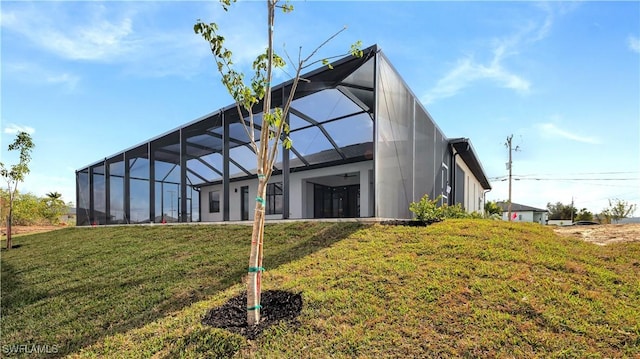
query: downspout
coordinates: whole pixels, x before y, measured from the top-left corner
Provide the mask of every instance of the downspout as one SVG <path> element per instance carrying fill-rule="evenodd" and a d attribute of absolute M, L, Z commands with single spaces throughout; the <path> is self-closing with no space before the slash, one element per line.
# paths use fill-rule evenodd
<path fill-rule="evenodd" d="M 456 184 L 455 179 L 456 181 L 456 158 L 459 154 L 455 149 L 453 145 L 454 144 L 450 144 L 450 148 L 452 155 L 452 159 L 450 164 L 451 172 L 450 176 L 451 178 L 451 184 L 450 186 L 451 190 L 449 194 L 448 194 L 450 198 L 448 201 L 450 206 L 451 204 L 455 205 L 455 200 Z"/>
<path fill-rule="evenodd" d="M 487 189 L 483 190 L 483 213 L 485 218 L 487 217 L 486 206 L 486 193 L 490 192 L 492 190 L 490 189 Z"/>

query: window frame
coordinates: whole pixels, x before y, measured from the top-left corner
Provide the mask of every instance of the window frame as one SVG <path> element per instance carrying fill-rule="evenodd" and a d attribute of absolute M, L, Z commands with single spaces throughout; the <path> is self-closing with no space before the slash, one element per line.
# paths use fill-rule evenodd
<path fill-rule="evenodd" d="M 267 183 L 266 194 L 266 210 L 265 214 L 272 215 L 283 214 L 283 186 L 282 182 Z M 278 202 L 277 198 L 280 197 L 280 201 Z M 278 206 L 278 203 L 281 204 Z"/>
<path fill-rule="evenodd" d="M 220 213 L 220 193 L 219 189 L 214 191 L 209 191 L 209 213 Z M 217 204 L 217 209 L 216 207 Z"/>

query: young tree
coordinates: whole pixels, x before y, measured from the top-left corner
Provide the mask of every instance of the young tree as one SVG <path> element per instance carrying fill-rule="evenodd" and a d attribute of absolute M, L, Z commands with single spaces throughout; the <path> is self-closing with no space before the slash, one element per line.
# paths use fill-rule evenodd
<path fill-rule="evenodd" d="M 608 211 L 613 219 L 617 224 L 620 219 L 626 218 L 630 215 L 635 211 L 636 206 L 635 204 L 631 204 L 626 201 L 618 199 L 612 199 L 614 200 L 609 199 L 609 207 Z"/>
<path fill-rule="evenodd" d="M 297 60 L 294 65 L 295 73 L 288 97 L 281 107 L 272 108 L 271 93 L 273 69 L 286 67 L 285 60 L 274 52 L 274 22 L 277 9 L 287 13 L 293 11 L 293 6 L 287 2 L 282 4 L 277 0 L 267 0 L 267 47 L 265 52 L 257 57 L 253 64 L 254 75 L 249 85 L 245 84 L 244 74 L 233 68 L 232 52 L 224 45 L 225 38 L 219 34 L 217 23 L 206 24 L 199 19 L 194 26 L 195 33 L 200 34 L 209 44 L 224 85 L 235 101 L 237 111 L 256 156 L 258 185 L 253 224 L 247 286 L 247 321 L 250 327 L 260 322 L 260 309 L 261 281 L 263 254 L 266 188 L 277 158 L 279 142 L 286 148 L 290 148 L 292 142 L 288 136 L 289 130 L 286 119 L 297 88 L 302 70 L 319 62 L 330 67 L 328 59 L 312 60 L 318 50 L 345 29 L 340 30 L 321 44 L 307 56 L 303 58 L 299 49 Z M 355 56 L 363 56 L 359 42 L 351 46 L 349 53 Z M 259 128 L 254 125 L 254 115 L 262 113 L 262 124 Z M 235 0 L 220 0 L 222 6 L 226 12 Z M 248 114 L 249 124 L 242 120 Z M 262 108 L 253 108 L 262 101 Z M 256 128 L 260 129 L 256 138 Z M 287 54 L 290 63 L 294 63 Z"/>
<path fill-rule="evenodd" d="M 600 213 L 595 215 L 595 219 L 601 224 L 609 224 L 611 223 L 611 219 L 612 217 L 609 209 L 605 209 Z"/>
<path fill-rule="evenodd" d="M 485 214 L 488 217 L 495 214 L 500 215 L 502 215 L 502 208 L 494 201 L 487 201 L 484 206 Z"/>
<path fill-rule="evenodd" d="M 48 192 L 45 197 L 41 199 L 42 204 L 41 209 L 41 216 L 50 224 L 58 224 L 60 218 L 67 210 L 67 206 L 61 198 L 63 196 L 57 192 Z"/>
<path fill-rule="evenodd" d="M 19 132 L 17 135 L 15 140 L 7 147 L 9 151 L 19 150 L 19 162 L 16 164 L 11 166 L 7 169 L 4 164 L 5 163 L 0 162 L 0 176 L 6 180 L 7 184 L 7 188 L 9 195 L 9 212 L 7 218 L 7 235 L 7 249 L 11 249 L 12 245 L 12 235 L 11 230 L 13 211 L 13 205 L 17 191 L 18 183 L 23 182 L 25 177 L 30 171 L 28 165 L 31 159 L 31 151 L 35 146 L 30 135 L 25 132 Z"/>
<path fill-rule="evenodd" d="M 585 208 L 583 208 L 576 214 L 578 215 L 574 218 L 578 221 L 592 221 L 594 220 L 594 216 L 593 213 L 592 213 Z"/>
<path fill-rule="evenodd" d="M 577 211 L 575 207 L 571 205 L 566 205 L 560 202 L 556 202 L 555 204 L 549 203 L 547 204 L 547 208 L 549 212 L 549 220 L 569 220 L 576 217 Z"/>

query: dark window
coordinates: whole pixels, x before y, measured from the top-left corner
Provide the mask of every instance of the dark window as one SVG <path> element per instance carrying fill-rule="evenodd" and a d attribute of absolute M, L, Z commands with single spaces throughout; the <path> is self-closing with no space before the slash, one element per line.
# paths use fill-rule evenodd
<path fill-rule="evenodd" d="M 266 199 L 266 214 L 283 214 L 283 197 L 282 182 L 277 183 L 271 183 L 267 184 Z"/>
<path fill-rule="evenodd" d="M 247 186 L 242 186 L 241 189 L 241 220 L 249 220 L 249 187 Z"/>
<path fill-rule="evenodd" d="M 209 213 L 219 213 L 220 211 L 220 195 L 219 191 L 211 191 L 213 192 L 209 192 Z"/>
<path fill-rule="evenodd" d="M 314 184 L 314 218 L 355 218 L 360 216 L 360 186 L 356 185 L 332 187 Z"/>

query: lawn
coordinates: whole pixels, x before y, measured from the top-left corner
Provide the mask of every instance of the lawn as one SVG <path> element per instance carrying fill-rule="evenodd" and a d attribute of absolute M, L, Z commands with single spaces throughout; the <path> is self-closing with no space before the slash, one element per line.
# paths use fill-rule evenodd
<path fill-rule="evenodd" d="M 193 303 L 207 298 L 239 282 L 246 273 L 251 233 L 248 226 L 151 226 L 72 228 L 14 238 L 14 249 L 1 252 L 1 345 L 39 345 L 59 356 L 77 351 L 109 335 L 125 332 L 162 318 Z M 293 223 L 266 227 L 267 242 L 265 267 L 271 269 L 309 254 L 349 235 L 361 226 L 354 223 L 340 225 L 329 223 Z"/>
<path fill-rule="evenodd" d="M 304 304 L 296 325 L 284 323 L 268 329 L 255 342 L 225 331 L 204 326 L 199 322 L 208 309 L 218 306 L 243 290 L 239 280 L 244 275 L 250 227 L 198 226 L 73 229 L 17 238 L 18 249 L 2 253 L 2 344 L 58 344 L 60 353 L 78 357 L 190 357 L 355 357 L 635 357 L 640 355 L 640 243 L 622 243 L 601 247 L 570 238 L 558 237 L 549 229 L 538 225 L 475 220 L 449 220 L 425 228 L 353 224 L 301 223 L 269 225 L 267 229 L 265 289 L 281 289 L 302 293 Z"/>

